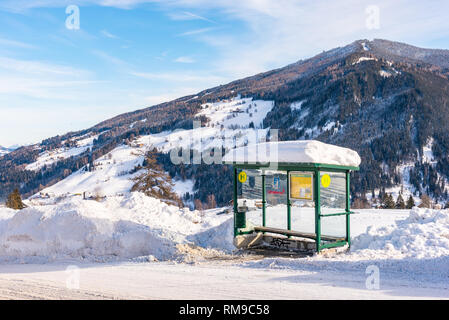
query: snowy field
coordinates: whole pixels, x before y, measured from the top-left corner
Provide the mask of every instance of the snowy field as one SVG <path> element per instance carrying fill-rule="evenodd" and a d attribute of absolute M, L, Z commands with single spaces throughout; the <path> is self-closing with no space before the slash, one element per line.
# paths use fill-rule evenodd
<path fill-rule="evenodd" d="M 102 203 L 74 196 L 57 202 L 37 203 L 19 212 L 0 207 L 0 298 L 97 299 L 130 298 L 193 299 L 356 299 L 437 298 L 449 298 L 449 212 L 418 209 L 408 210 L 358 210 L 359 214 L 352 216 L 352 232 L 353 246 L 349 252 L 335 255 L 321 255 L 304 258 L 266 257 L 236 254 L 232 245 L 232 215 L 222 208 L 202 212 L 176 208 L 138 193 L 132 193 L 122 196 L 110 197 Z M 371 266 L 379 268 L 379 290 L 367 290 L 366 283 Z M 79 286 L 69 285 L 75 275 Z"/>

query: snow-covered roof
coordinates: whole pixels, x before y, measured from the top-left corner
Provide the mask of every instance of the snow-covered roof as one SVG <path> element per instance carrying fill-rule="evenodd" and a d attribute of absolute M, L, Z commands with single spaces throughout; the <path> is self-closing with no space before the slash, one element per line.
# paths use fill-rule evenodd
<path fill-rule="evenodd" d="M 266 163 L 314 163 L 336 165 L 358 167 L 361 161 L 360 157 L 357 152 L 350 149 L 329 144 L 314 140 L 302 140 L 300 141 L 268 142 L 249 145 L 244 147 L 237 148 L 230 151 L 224 156 L 223 161 L 230 164 L 234 163 L 239 164 Z"/>

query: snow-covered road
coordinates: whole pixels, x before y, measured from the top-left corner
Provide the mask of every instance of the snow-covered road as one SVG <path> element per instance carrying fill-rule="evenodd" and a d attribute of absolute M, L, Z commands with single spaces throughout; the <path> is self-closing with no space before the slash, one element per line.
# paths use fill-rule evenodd
<path fill-rule="evenodd" d="M 380 299 L 449 298 L 449 284 L 422 282 L 412 276 L 408 279 L 402 276 L 398 278 L 394 273 L 380 273 L 380 290 L 368 290 L 365 285 L 366 277 L 364 267 L 350 273 L 337 270 L 310 271 L 306 268 L 302 270 L 283 270 L 267 268 L 253 268 L 251 264 L 219 261 L 194 264 L 180 264 L 164 262 L 105 264 L 83 264 L 77 266 L 81 269 L 66 269 L 70 264 L 18 265 L 0 265 L 0 298 L 5 299 Z M 79 274 L 79 289 L 73 288 L 77 276 Z M 253 266 L 262 261 L 252 261 Z"/>

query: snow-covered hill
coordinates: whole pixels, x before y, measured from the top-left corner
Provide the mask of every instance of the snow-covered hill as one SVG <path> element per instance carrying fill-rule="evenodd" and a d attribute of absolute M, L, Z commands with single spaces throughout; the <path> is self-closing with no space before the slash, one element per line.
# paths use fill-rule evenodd
<path fill-rule="evenodd" d="M 38 194 L 30 198 L 37 198 L 42 194 L 50 197 L 79 194 L 84 194 L 85 192 L 90 195 L 107 196 L 114 196 L 129 193 L 133 184 L 132 180 L 138 173 L 130 173 L 137 165 L 142 165 L 144 158 L 143 154 L 148 146 L 134 147 L 126 145 L 121 145 L 113 150 L 109 153 L 95 161 L 93 167 L 90 172 L 87 166 L 84 167 L 52 186 L 43 190 Z M 33 167 L 37 168 L 45 162 L 34 162 Z M 79 148 L 65 150 L 65 153 L 69 153 Z M 42 157 L 42 159 L 47 159 L 52 162 L 52 158 Z"/>
<path fill-rule="evenodd" d="M 200 114 L 210 119 L 206 126 L 189 129 L 174 130 L 141 136 L 133 140 L 128 144 L 122 144 L 93 162 L 93 167 L 89 171 L 87 165 L 55 184 L 41 191 L 32 198 L 42 195 L 53 197 L 86 193 L 90 195 L 109 196 L 123 195 L 129 193 L 133 183 L 131 179 L 140 173 L 135 167 L 142 165 L 145 152 L 154 147 L 162 153 L 169 153 L 175 149 L 182 148 L 203 151 L 209 148 L 220 147 L 226 144 L 238 147 L 250 142 L 258 142 L 266 138 L 267 129 L 258 129 L 266 115 L 273 107 L 273 102 L 241 97 L 237 96 L 232 99 L 226 100 L 217 103 L 203 104 Z M 85 134 L 79 137 L 75 137 L 70 140 L 70 145 L 41 153 L 36 161 L 26 166 L 27 170 L 37 171 L 62 159 L 66 159 L 90 150 L 97 135 Z M 174 189 L 181 198 L 186 193 L 193 194 L 194 181 L 175 179 L 175 185 Z"/>
<path fill-rule="evenodd" d="M 87 151 L 92 149 L 94 139 L 98 138 L 98 135 L 85 134 L 69 141 L 63 141 L 63 144 L 67 144 L 70 146 L 65 146 L 49 151 L 45 151 L 41 153 L 36 161 L 27 165 L 25 168 L 26 170 L 35 171 L 41 169 L 45 166 L 52 165 L 58 161 L 77 156 Z"/>

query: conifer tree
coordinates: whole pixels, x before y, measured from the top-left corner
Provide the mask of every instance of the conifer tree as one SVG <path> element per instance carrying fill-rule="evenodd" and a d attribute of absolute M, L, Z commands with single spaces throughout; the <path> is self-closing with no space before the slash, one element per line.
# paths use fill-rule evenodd
<path fill-rule="evenodd" d="M 391 194 L 385 194 L 383 203 L 383 207 L 386 209 L 394 209 L 395 207 L 395 203 L 393 198 Z"/>
<path fill-rule="evenodd" d="M 6 202 L 6 206 L 9 208 L 17 210 L 20 210 L 26 207 L 22 201 L 20 193 L 18 189 L 17 188 L 10 194 L 9 194 Z"/>
<path fill-rule="evenodd" d="M 412 195 L 410 195 L 407 201 L 406 206 L 407 209 L 412 209 L 415 205 L 414 199 L 413 199 Z"/>
<path fill-rule="evenodd" d="M 397 197 L 396 203 L 395 205 L 396 209 L 405 209 L 406 207 L 406 206 L 401 194 L 399 194 L 398 199 Z"/>
<path fill-rule="evenodd" d="M 145 157 L 144 166 L 145 172 L 133 179 L 135 183 L 130 191 L 137 191 L 142 192 L 148 196 L 156 198 L 167 203 L 182 206 L 182 201 L 173 190 L 174 185 L 169 175 L 164 172 L 162 168 L 157 162 L 156 158 L 157 154 L 154 149 L 146 153 Z"/>

